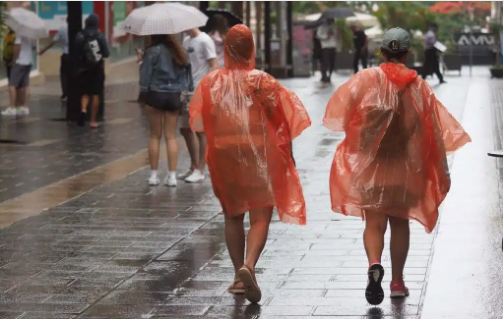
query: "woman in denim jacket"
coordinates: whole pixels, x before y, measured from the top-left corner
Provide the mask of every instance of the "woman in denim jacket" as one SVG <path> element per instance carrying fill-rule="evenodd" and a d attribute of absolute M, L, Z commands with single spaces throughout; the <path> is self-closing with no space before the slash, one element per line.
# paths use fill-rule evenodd
<path fill-rule="evenodd" d="M 186 52 L 173 35 L 153 35 L 150 39 L 151 44 L 146 50 L 140 68 L 140 82 L 141 100 L 145 104 L 150 126 L 150 135 L 148 148 L 151 173 L 148 181 L 149 185 L 158 185 L 160 181 L 157 171 L 159 160 L 160 140 L 164 132 L 168 162 L 168 174 L 164 181 L 165 185 L 176 186 L 176 172 L 178 153 L 176 138 L 177 118 L 182 105 L 182 93 L 192 89 L 192 78 Z"/>

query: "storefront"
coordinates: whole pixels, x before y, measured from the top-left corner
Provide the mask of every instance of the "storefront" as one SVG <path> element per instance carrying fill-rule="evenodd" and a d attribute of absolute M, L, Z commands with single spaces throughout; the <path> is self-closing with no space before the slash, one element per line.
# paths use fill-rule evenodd
<path fill-rule="evenodd" d="M 114 62 L 125 58 L 134 55 L 136 47 L 140 45 L 141 41 L 136 37 L 126 34 L 122 28 L 122 24 L 130 12 L 135 8 L 144 5 L 144 1 L 109 1 L 105 2 L 97 1 L 82 1 L 83 25 L 86 18 L 89 14 L 94 13 L 98 15 L 100 19 L 100 28 L 105 34 L 111 50 L 111 55 L 110 60 Z M 62 26 L 66 24 L 67 6 L 67 1 L 40 1 L 38 4 L 38 12 L 40 17 L 46 21 L 52 35 Z M 41 40 L 41 44 L 50 40 Z"/>

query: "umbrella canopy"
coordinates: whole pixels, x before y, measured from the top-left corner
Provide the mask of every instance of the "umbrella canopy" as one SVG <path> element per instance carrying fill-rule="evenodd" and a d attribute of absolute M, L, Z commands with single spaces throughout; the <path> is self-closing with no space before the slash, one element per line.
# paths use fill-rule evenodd
<path fill-rule="evenodd" d="M 346 18 L 346 24 L 349 25 L 356 24 L 361 26 L 364 28 L 372 28 L 376 26 L 380 26 L 380 23 L 377 17 L 374 16 L 369 14 L 359 13 L 355 13 L 355 15 Z"/>
<path fill-rule="evenodd" d="M 204 26 L 208 20 L 207 16 L 194 7 L 185 5 L 178 3 L 157 3 L 152 5 L 136 9 L 131 12 L 126 19 L 123 25 L 124 30 L 129 33 L 141 36 L 159 34 L 174 34 L 194 28 Z"/>
<path fill-rule="evenodd" d="M 43 38 L 48 36 L 48 31 L 44 20 L 40 18 L 37 14 L 33 12 L 21 7 L 11 9 L 8 13 L 7 11 L 7 18 L 6 16 L 5 24 L 15 31 L 18 36 L 22 36 L 27 38 L 34 39 Z"/>
<path fill-rule="evenodd" d="M 346 18 L 354 15 L 353 11 L 351 8 L 341 7 L 335 7 L 325 10 L 322 14 L 321 19 L 331 19 L 329 18 L 335 19 Z"/>
<path fill-rule="evenodd" d="M 212 25 L 212 17 L 217 14 L 221 15 L 225 17 L 228 23 L 228 27 L 230 28 L 234 25 L 243 23 L 241 19 L 242 18 L 240 18 L 234 14 L 228 11 L 223 9 L 219 9 L 211 8 L 212 9 L 208 9 L 204 12 L 209 18 L 205 26 L 201 28 L 201 30 L 207 32 L 211 30 L 212 28 L 211 23 Z"/>
<path fill-rule="evenodd" d="M 353 10 L 349 8 L 343 7 L 334 7 L 336 8 L 331 8 L 325 11 L 321 14 L 313 14 L 306 17 L 305 16 L 305 20 L 308 21 L 305 25 L 305 29 L 313 29 L 323 24 L 324 21 L 328 19 L 335 19 L 346 18 L 354 16 Z M 313 19 L 317 19 L 314 22 Z"/>

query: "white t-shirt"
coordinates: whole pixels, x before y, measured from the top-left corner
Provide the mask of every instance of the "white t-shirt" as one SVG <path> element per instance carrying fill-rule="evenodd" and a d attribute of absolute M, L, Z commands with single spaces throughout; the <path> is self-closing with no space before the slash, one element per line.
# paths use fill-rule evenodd
<path fill-rule="evenodd" d="M 66 25 L 64 26 L 62 26 L 54 36 L 53 41 L 58 42 L 62 47 L 63 54 L 67 54 L 69 53 L 68 36 L 68 30 Z"/>
<path fill-rule="evenodd" d="M 18 59 L 16 61 L 17 64 L 22 65 L 31 65 L 33 61 L 33 47 L 35 46 L 35 42 L 32 40 L 28 38 L 20 36 L 21 37 L 16 37 L 15 43 L 16 45 L 20 45 L 20 50 Z"/>
<path fill-rule="evenodd" d="M 208 59 L 213 59 L 217 57 L 216 52 L 215 45 L 212 39 L 206 33 L 202 32 L 197 36 L 193 37 L 188 36 L 184 39 L 183 44 L 188 53 L 191 65 L 194 87 L 196 88 L 202 78 L 210 71 L 210 67 L 208 63 Z"/>
<path fill-rule="evenodd" d="M 329 26 L 324 24 L 325 25 L 322 25 L 317 28 L 317 32 L 316 34 L 321 43 L 321 47 L 324 48 L 336 48 L 337 46 L 337 30 L 335 26 L 333 25 Z"/>
<path fill-rule="evenodd" d="M 219 67 L 224 67 L 224 40 L 223 38 L 218 31 L 216 31 L 208 35 L 212 38 L 214 42 L 217 56 L 217 60 Z"/>

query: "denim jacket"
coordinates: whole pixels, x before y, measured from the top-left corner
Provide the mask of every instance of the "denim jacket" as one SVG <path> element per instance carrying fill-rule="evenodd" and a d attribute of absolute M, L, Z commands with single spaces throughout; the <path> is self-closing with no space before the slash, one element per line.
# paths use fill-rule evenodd
<path fill-rule="evenodd" d="M 149 48 L 145 52 L 142 63 L 140 66 L 140 90 L 143 92 L 151 91 L 160 92 L 172 92 L 192 91 L 193 89 L 191 70 L 190 65 L 185 66 L 181 66 L 175 63 L 171 52 L 164 44 L 159 44 Z"/>

